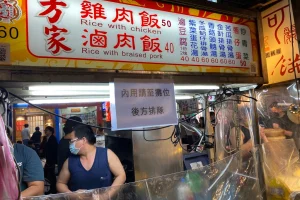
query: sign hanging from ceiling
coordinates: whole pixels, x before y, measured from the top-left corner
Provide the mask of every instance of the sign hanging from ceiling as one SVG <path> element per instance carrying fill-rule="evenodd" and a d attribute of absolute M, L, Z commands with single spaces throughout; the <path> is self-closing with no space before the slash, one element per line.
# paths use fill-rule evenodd
<path fill-rule="evenodd" d="M 158 126 L 177 125 L 178 123 L 176 108 L 174 86 L 173 82 L 160 80 L 133 80 L 115 79 L 114 83 L 110 83 L 110 96 L 112 123 L 112 131 Z"/>
<path fill-rule="evenodd" d="M 74 1 L 70 0 L 53 1 L 47 0 L 13 0 L 1 2 L 1 6 L 6 12 L 0 12 L 0 25 L 2 35 L 0 43 L 8 42 L 11 50 L 4 49 L 0 52 L 12 51 L 10 55 L 11 59 L 7 59 L 8 53 L 1 55 L 13 65 L 47 66 L 56 67 L 77 67 L 111 69 L 164 71 L 215 72 L 244 73 L 255 72 L 257 67 L 258 54 L 253 21 L 246 20 L 173 5 L 171 10 L 168 4 L 161 4 L 147 0 L 132 1 L 128 4 L 113 0 L 109 1 L 85 0 Z M 16 53 L 27 57 L 18 57 Z M 23 49 L 24 45 L 28 49 Z"/>
<path fill-rule="evenodd" d="M 264 37 L 265 50 L 265 54 L 267 62 L 268 76 L 270 84 L 291 80 L 295 78 L 294 72 L 296 72 L 298 78 L 300 78 L 300 60 L 298 43 L 295 24 L 293 14 L 291 12 L 292 24 L 290 18 L 290 11 L 292 11 L 289 6 L 289 0 L 283 0 L 278 3 L 270 8 L 262 12 L 263 31 Z M 294 63 L 295 69 L 293 66 L 293 61 Z M 291 46 L 293 41 L 293 47 Z M 293 51 L 294 53 L 294 58 L 293 55 Z"/>

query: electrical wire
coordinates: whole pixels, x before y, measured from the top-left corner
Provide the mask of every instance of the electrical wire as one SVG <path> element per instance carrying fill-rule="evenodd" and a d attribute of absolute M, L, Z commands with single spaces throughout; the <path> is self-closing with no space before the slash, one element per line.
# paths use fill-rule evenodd
<path fill-rule="evenodd" d="M 171 136 L 168 137 L 163 139 L 157 139 L 149 140 L 151 139 L 146 139 L 145 135 L 145 131 L 143 131 L 143 137 L 145 141 L 149 142 L 164 141 L 171 139 L 172 139 L 173 135 L 174 136 L 176 130 L 175 126 L 174 129 L 171 135 Z"/>

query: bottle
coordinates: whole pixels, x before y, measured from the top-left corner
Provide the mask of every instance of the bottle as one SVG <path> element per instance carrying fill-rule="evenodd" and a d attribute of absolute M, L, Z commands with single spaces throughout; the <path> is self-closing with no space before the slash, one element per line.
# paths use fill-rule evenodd
<path fill-rule="evenodd" d="M 180 182 L 177 189 L 177 199 L 180 200 L 194 200 L 194 198 L 193 194 L 186 181 L 185 178 L 181 178 Z"/>

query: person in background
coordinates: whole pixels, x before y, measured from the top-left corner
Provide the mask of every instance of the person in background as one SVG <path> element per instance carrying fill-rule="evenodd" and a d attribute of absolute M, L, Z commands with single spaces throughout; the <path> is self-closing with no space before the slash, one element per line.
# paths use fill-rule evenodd
<path fill-rule="evenodd" d="M 278 105 L 278 102 L 274 102 L 269 106 L 272 115 L 270 120 L 267 123 L 265 128 L 283 129 L 284 130 L 284 134 L 288 140 L 289 139 L 292 138 L 293 134 L 293 129 L 294 125 L 293 122 L 291 122 L 286 113 L 281 106 Z"/>
<path fill-rule="evenodd" d="M 30 140 L 31 140 L 37 149 L 40 147 L 41 140 L 42 134 L 40 131 L 40 129 L 41 128 L 37 127 L 36 126 L 35 131 L 32 136 Z"/>
<path fill-rule="evenodd" d="M 95 146 L 98 147 L 103 147 L 104 149 L 105 145 L 105 136 L 104 129 L 102 128 L 97 128 L 96 133 L 96 142 Z"/>
<path fill-rule="evenodd" d="M 55 194 L 56 192 L 56 183 L 55 166 L 57 163 L 57 154 L 58 144 L 55 136 L 54 135 L 54 128 L 49 126 L 45 128 L 45 134 L 47 138 L 47 141 L 45 145 L 45 153 L 46 163 L 44 168 L 45 178 L 47 178 L 50 184 L 50 193 Z"/>
<path fill-rule="evenodd" d="M 59 176 L 57 183 L 57 188 L 58 192 L 63 193 L 74 191 L 83 190 L 88 190 L 98 188 L 121 185 L 121 184 L 125 183 L 126 177 L 125 172 L 121 163 L 119 159 L 111 150 L 104 148 L 98 148 L 94 146 L 96 139 L 94 134 L 91 128 L 85 125 L 81 125 L 76 127 L 72 133 L 71 132 L 70 150 L 72 154 L 65 162 Z M 109 191 L 109 196 L 113 196 L 116 191 L 114 188 Z"/>
<path fill-rule="evenodd" d="M 15 143 L 22 144 L 23 144 L 22 141 L 18 141 Z"/>
<path fill-rule="evenodd" d="M 36 149 L 34 144 L 32 140 L 29 140 L 28 143 L 28 147 L 34 150 L 37 154 L 38 156 L 38 150 Z"/>
<path fill-rule="evenodd" d="M 111 117 L 110 106 L 110 102 L 109 101 L 105 103 L 106 113 L 106 124 L 107 122 L 106 127 L 110 128 L 111 126 Z"/>
<path fill-rule="evenodd" d="M 30 133 L 29 126 L 30 125 L 26 124 L 25 123 L 24 128 L 21 133 L 23 144 L 27 146 L 28 144 L 29 139 L 30 141 Z"/>
<path fill-rule="evenodd" d="M 44 193 L 44 176 L 42 164 L 37 154 L 30 148 L 24 145 L 17 143 L 13 145 L 13 153 L 19 168 L 20 172 L 20 184 L 21 196 L 22 198 L 26 197 L 43 195 Z M 12 137 L 11 133 L 12 134 L 11 130 L 7 127 L 7 135 L 10 141 Z"/>
<path fill-rule="evenodd" d="M 42 136 L 42 141 L 40 145 L 39 152 L 40 159 L 41 158 L 45 158 L 45 148 L 47 141 L 47 136 L 43 135 L 45 136 Z"/>
<path fill-rule="evenodd" d="M 70 150 L 69 149 L 69 143 L 71 139 L 70 133 L 73 131 L 75 126 L 79 125 L 82 121 L 81 117 L 73 116 L 67 120 L 63 129 L 65 135 L 60 141 L 58 147 L 58 153 L 59 151 L 58 158 L 58 172 L 59 174 L 61 170 L 64 163 L 71 154 Z"/>

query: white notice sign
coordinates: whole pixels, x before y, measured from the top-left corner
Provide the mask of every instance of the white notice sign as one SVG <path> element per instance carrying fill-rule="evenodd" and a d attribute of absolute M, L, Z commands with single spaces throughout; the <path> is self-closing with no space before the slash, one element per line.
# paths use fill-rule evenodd
<path fill-rule="evenodd" d="M 110 90 L 111 102 L 112 128 L 113 131 L 120 130 L 149 127 L 171 125 L 176 125 L 178 122 L 176 111 L 174 85 L 171 81 L 155 80 L 133 80 L 115 79 L 115 82 L 110 84 L 111 88 Z"/>
<path fill-rule="evenodd" d="M 63 0 L 57 1 L 27 0 L 27 10 L 28 50 L 37 57 L 42 57 L 91 60 L 101 60 L 146 63 L 153 63 L 204 66 L 216 66 L 249 68 L 253 59 L 252 51 L 251 34 L 250 30 L 247 26 L 243 25 L 173 13 L 106 1 L 92 0 L 88 1 L 82 0 Z"/>

